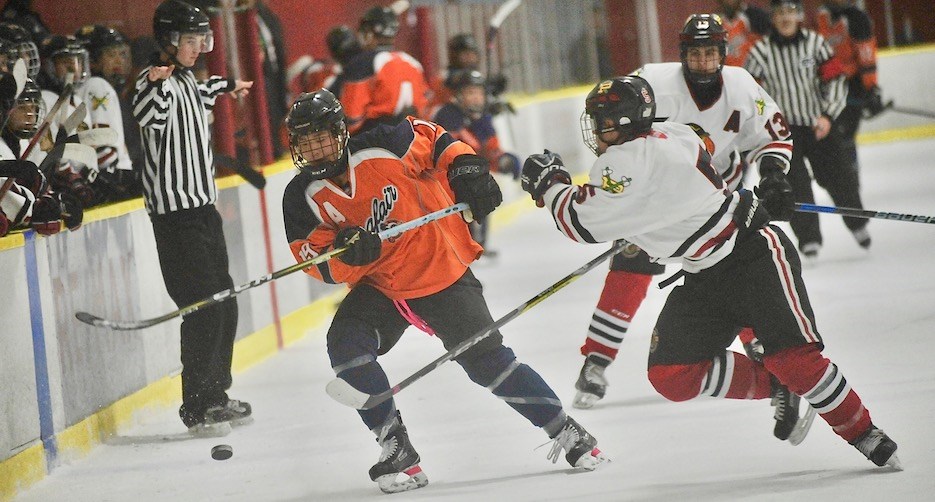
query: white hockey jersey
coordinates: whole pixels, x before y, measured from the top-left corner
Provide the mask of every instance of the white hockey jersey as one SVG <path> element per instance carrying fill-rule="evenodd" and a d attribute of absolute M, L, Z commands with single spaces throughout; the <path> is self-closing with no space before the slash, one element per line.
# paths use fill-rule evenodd
<path fill-rule="evenodd" d="M 756 166 L 763 155 L 774 155 L 779 158 L 787 172 L 792 153 L 792 143 L 789 137 L 789 129 L 777 104 L 745 69 L 737 67 L 724 66 L 721 73 L 723 83 L 721 95 L 710 107 L 700 110 L 684 78 L 681 63 L 646 64 L 634 73 L 647 80 L 653 88 L 657 105 L 656 118 L 685 124 L 693 123 L 701 127 L 710 136 L 709 151 L 712 147 L 712 164 L 733 191 L 741 182 L 746 166 Z"/>
<path fill-rule="evenodd" d="M 611 146 L 593 163 L 588 184 L 578 187 L 557 183 L 546 191 L 543 200 L 551 210 L 558 229 L 573 240 L 586 243 L 605 242 L 624 239 L 637 245 L 657 261 L 664 263 L 681 261 L 685 272 L 696 272 L 714 265 L 732 251 L 737 234 L 732 215 L 739 201 L 739 193 L 728 190 L 724 181 L 710 164 L 710 157 L 703 142 L 689 126 L 673 122 L 662 122 L 654 125 L 649 134 L 623 144 Z"/>
<path fill-rule="evenodd" d="M 116 169 L 133 170 L 126 144 L 121 108 L 118 96 L 111 84 L 101 77 L 92 76 L 81 86 L 75 89 L 75 95 L 87 104 L 89 121 L 92 128 L 105 127 L 112 128 L 117 134 L 117 143 L 113 146 L 104 146 L 97 149 L 99 170 L 112 172 Z"/>

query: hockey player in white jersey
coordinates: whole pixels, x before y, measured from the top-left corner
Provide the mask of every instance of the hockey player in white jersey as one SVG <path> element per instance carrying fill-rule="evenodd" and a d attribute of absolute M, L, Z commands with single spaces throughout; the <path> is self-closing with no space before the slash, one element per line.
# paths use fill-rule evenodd
<path fill-rule="evenodd" d="M 774 220 L 788 220 L 794 208 L 791 188 L 785 179 L 792 153 L 792 145 L 783 115 L 775 102 L 745 69 L 724 65 L 727 52 L 727 34 L 716 14 L 694 14 L 688 18 L 680 34 L 680 62 L 649 64 L 634 72 L 649 82 L 655 91 L 657 121 L 663 120 L 691 125 L 703 139 L 712 159 L 712 165 L 731 191 L 739 187 L 747 170 L 756 169 L 760 178 L 758 194 Z M 631 321 L 645 298 L 653 276 L 664 273 L 664 266 L 651 261 L 646 253 L 633 244 L 614 257 L 599 301 L 593 314 L 581 352 L 586 358 L 576 383 L 577 392 L 573 405 L 578 408 L 590 408 L 605 395 L 608 383 L 603 371 L 616 357 Z M 780 439 L 786 440 L 798 416 L 796 398 L 779 385 L 775 401 L 777 422 L 774 433 Z M 739 335 L 746 346 L 755 347 L 753 331 L 745 327 Z"/>
<path fill-rule="evenodd" d="M 681 263 L 686 281 L 671 292 L 653 330 L 647 374 L 656 391 L 671 401 L 685 401 L 701 395 L 733 399 L 763 399 L 770 398 L 773 376 L 812 405 L 833 430 L 878 466 L 890 465 L 899 469 L 895 442 L 873 425 L 870 414 L 836 365 L 822 355 L 823 346 L 801 274 L 801 262 L 794 245 L 781 229 L 769 223 L 769 215 L 748 190 L 730 191 L 713 167 L 703 142 L 688 125 L 672 122 L 654 123 L 656 104 L 650 83 L 634 75 L 602 81 L 587 96 L 581 122 L 585 143 L 598 155 L 586 185 L 573 186 L 559 156 L 549 152 L 530 156 L 523 165 L 522 186 L 541 207 L 549 208 L 558 230 L 576 242 L 595 243 L 625 239 L 646 251 L 653 261 Z M 727 350 L 739 328 L 753 325 L 764 348 L 761 365 L 742 354 Z"/>

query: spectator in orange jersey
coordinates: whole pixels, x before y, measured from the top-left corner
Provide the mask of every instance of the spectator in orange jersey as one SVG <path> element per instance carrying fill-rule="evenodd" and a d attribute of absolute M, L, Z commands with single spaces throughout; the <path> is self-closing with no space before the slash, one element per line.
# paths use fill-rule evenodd
<path fill-rule="evenodd" d="M 379 124 L 399 124 L 407 115 L 422 116 L 427 112 L 427 97 L 428 89 L 421 64 L 406 52 L 393 50 L 393 41 L 399 30 L 399 23 L 396 15 L 390 8 L 372 7 L 361 18 L 358 30 L 358 38 L 363 52 L 351 59 L 344 71 L 345 82 L 340 95 L 347 118 L 348 131 L 353 135 L 370 129 Z"/>
<path fill-rule="evenodd" d="M 741 0 L 718 0 L 722 24 L 727 33 L 727 55 L 723 64 L 742 67 L 749 51 L 754 44 L 771 30 L 770 14 L 757 6 L 749 5 Z"/>
<path fill-rule="evenodd" d="M 831 44 L 840 69 L 847 77 L 848 94 L 846 106 L 833 124 L 842 143 L 842 148 L 848 160 L 854 165 L 855 169 L 859 169 L 855 139 L 862 115 L 874 117 L 885 109 L 880 89 L 877 85 L 876 51 L 877 45 L 873 30 L 872 22 L 867 13 L 855 6 L 848 0 L 828 0 L 819 8 L 816 21 L 817 31 Z"/>
<path fill-rule="evenodd" d="M 305 269 L 308 274 L 327 283 L 347 283 L 352 287 L 335 314 L 327 335 L 327 350 L 336 375 L 358 391 L 374 394 L 389 390 L 389 381 L 377 358 L 393 348 L 410 324 L 438 337 L 448 351 L 494 324 L 480 284 L 469 267 L 481 252 L 461 218 L 452 215 L 382 242 L 377 232 L 462 201 L 469 205 L 475 217 L 483 218 L 499 205 L 502 196 L 485 160 L 439 125 L 409 116 L 395 126 L 381 125 L 349 139 L 342 105 L 327 89 L 300 96 L 287 117 L 293 161 L 301 172 L 287 185 L 282 202 L 286 236 L 296 260 L 303 261 L 330 250 L 347 246 L 347 250 L 330 261 Z M 531 367 L 520 363 L 496 330 L 454 359 L 474 382 L 485 387 L 555 441 L 549 457 L 555 462 L 564 449 L 567 462 L 573 467 L 590 471 L 607 459 L 597 446 L 597 439 L 566 414 L 556 394 Z M 369 474 L 384 492 L 391 493 L 424 487 L 429 482 L 392 398 L 372 408 L 357 411 L 366 427 L 373 432 L 383 450 Z"/>

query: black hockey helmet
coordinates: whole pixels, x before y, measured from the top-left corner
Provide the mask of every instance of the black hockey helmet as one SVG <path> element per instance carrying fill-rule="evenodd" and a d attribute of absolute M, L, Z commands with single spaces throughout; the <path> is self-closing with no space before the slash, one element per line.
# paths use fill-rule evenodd
<path fill-rule="evenodd" d="M 803 10 L 802 0 L 771 0 L 770 4 L 772 9 L 787 8 L 794 8 L 800 12 L 804 11 Z"/>
<path fill-rule="evenodd" d="M 346 64 L 353 56 L 360 52 L 360 46 L 355 33 L 351 28 L 345 25 L 339 25 L 331 29 L 326 36 L 325 40 L 330 54 L 334 60 L 342 64 Z"/>
<path fill-rule="evenodd" d="M 323 179 L 330 178 L 345 172 L 348 166 L 347 151 L 347 144 L 349 137 L 346 126 L 346 119 L 343 107 L 336 97 L 328 89 L 321 89 L 312 93 L 303 93 L 294 102 L 285 120 L 290 140 L 290 148 L 294 164 L 302 171 L 315 179 Z M 330 132 L 333 143 L 328 145 L 310 142 L 309 135 L 323 131 Z"/>
<path fill-rule="evenodd" d="M 6 72 L 10 72 L 19 54 L 17 50 L 15 50 L 14 46 L 10 41 L 0 38 L 0 71 Z"/>
<path fill-rule="evenodd" d="M 397 16 L 393 10 L 387 7 L 376 6 L 367 10 L 361 18 L 359 24 L 359 31 L 373 33 L 375 36 L 383 38 L 392 38 L 396 36 L 399 30 L 399 21 Z"/>
<path fill-rule="evenodd" d="M 181 0 L 165 0 L 156 8 L 153 19 L 153 34 L 159 46 L 169 55 L 176 53 L 168 48 L 173 47 L 178 48 L 178 44 L 182 34 L 203 34 L 207 36 L 201 49 L 202 53 L 210 52 L 213 48 L 213 33 L 210 27 L 210 22 L 208 17 L 201 9 Z"/>
<path fill-rule="evenodd" d="M 692 14 L 686 21 L 679 35 L 680 56 L 683 73 L 688 81 L 697 85 L 709 85 L 718 81 L 727 52 L 727 33 L 718 14 Z M 696 47 L 707 47 L 716 46 L 720 55 L 720 62 L 715 73 L 706 73 L 694 72 L 689 69 L 687 59 L 689 48 Z"/>
<path fill-rule="evenodd" d="M 37 46 L 36 45 L 28 32 L 20 26 L 9 22 L 0 22 L 0 38 L 8 40 L 12 46 L 11 51 L 16 53 L 16 57 L 24 59 L 26 63 L 28 76 L 33 79 L 38 75 L 40 68 L 40 60 Z"/>
<path fill-rule="evenodd" d="M 76 87 L 86 82 L 89 76 L 88 52 L 83 43 L 73 36 L 69 35 L 50 35 L 41 42 L 39 51 L 45 76 L 54 86 L 56 91 L 60 91 L 65 81 L 56 73 L 56 59 L 63 57 L 75 58 L 77 66 L 73 82 Z"/>
<path fill-rule="evenodd" d="M 28 139 L 33 137 L 37 131 L 45 115 L 45 106 L 41 91 L 36 83 L 31 79 L 27 79 L 21 93 L 16 97 L 6 97 L 0 101 L 3 114 L 3 122 L 8 130 L 16 137 L 20 139 Z M 20 123 L 14 123 L 10 116 L 16 108 L 22 108 L 23 112 Z"/>
<path fill-rule="evenodd" d="M 128 42 L 125 36 L 113 28 L 101 25 L 85 25 L 78 29 L 74 36 L 83 42 L 88 50 L 91 61 L 98 61 L 103 50 L 115 46 L 129 46 Z"/>
<path fill-rule="evenodd" d="M 656 104 L 653 91 L 649 83 L 641 77 L 629 75 L 602 81 L 593 88 L 587 96 L 585 102 L 585 109 L 580 119 L 584 143 L 597 155 L 598 151 L 597 136 L 617 130 L 621 135 L 615 144 L 623 143 L 649 131 L 655 118 Z"/>
<path fill-rule="evenodd" d="M 462 70 L 453 71 L 446 80 L 446 86 L 450 88 L 452 91 L 457 92 L 468 86 L 475 86 L 486 87 L 486 79 L 480 71 L 469 69 L 464 69 Z"/>
<path fill-rule="evenodd" d="M 449 55 L 449 60 L 453 59 L 454 54 L 466 51 L 474 52 L 479 54 L 480 49 L 476 39 L 473 34 L 467 33 L 461 33 L 450 37 L 447 47 Z"/>

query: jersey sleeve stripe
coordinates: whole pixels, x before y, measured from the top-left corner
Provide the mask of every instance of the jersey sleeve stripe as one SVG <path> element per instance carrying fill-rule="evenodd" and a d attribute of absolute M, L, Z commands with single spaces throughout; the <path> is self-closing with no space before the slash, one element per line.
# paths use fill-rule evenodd
<path fill-rule="evenodd" d="M 732 197 L 726 197 L 724 202 L 720 207 L 705 223 L 699 230 L 694 233 L 680 245 L 678 249 L 670 256 L 674 258 L 677 257 L 685 256 L 690 248 L 705 235 L 709 233 L 725 216 L 733 199 Z"/>
<path fill-rule="evenodd" d="M 579 219 L 576 211 L 574 208 L 574 202 L 573 195 L 575 191 L 575 190 L 569 190 L 569 198 L 568 211 L 571 222 L 577 232 L 585 242 L 590 243 L 597 243 L 597 242 L 588 230 L 584 228 Z"/>

